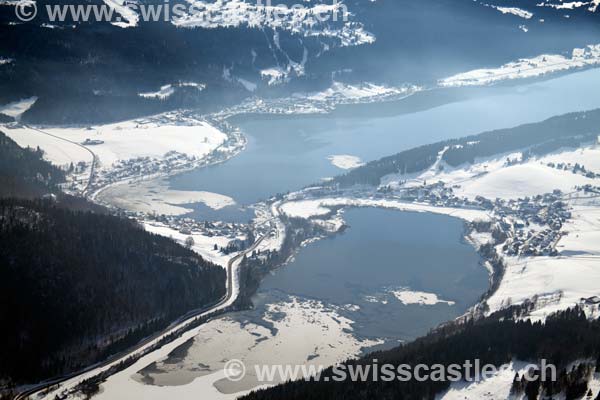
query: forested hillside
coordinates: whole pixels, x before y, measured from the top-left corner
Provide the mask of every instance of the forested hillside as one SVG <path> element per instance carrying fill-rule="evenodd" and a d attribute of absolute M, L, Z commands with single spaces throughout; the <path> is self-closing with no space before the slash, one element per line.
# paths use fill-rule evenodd
<path fill-rule="evenodd" d="M 64 171 L 54 166 L 42 159 L 43 154 L 41 150 L 37 149 L 22 149 L 15 142 L 0 131 L 0 197 L 33 197 L 40 196 L 56 189 L 58 184 L 64 181 L 65 177 Z"/>
<path fill-rule="evenodd" d="M 3 329 L 0 334 L 0 375 L 19 381 L 32 381 L 71 371 L 96 361 L 119 347 L 131 345 L 143 334 L 151 333 L 188 311 L 216 301 L 225 294 L 226 273 L 223 269 L 210 263 L 167 238 L 149 234 L 132 221 L 112 216 L 75 212 L 59 208 L 45 201 L 0 200 L 0 325 Z"/>
<path fill-rule="evenodd" d="M 218 301 L 225 293 L 226 272 L 221 268 L 205 261 L 198 255 L 167 238 L 149 234 L 133 221 L 108 215 L 104 208 L 61 192 L 59 186 L 64 179 L 64 171 L 43 160 L 40 150 L 23 149 L 0 132 L 0 327 L 0 382 L 29 383 L 79 369 L 135 344 L 139 340 L 161 329 L 186 312 Z M 55 195 L 43 201 L 38 197 L 49 193 Z"/>
<path fill-rule="evenodd" d="M 447 148 L 443 155 L 443 160 L 452 167 L 467 163 L 473 163 L 477 157 L 485 157 L 520 150 L 526 151 L 526 155 L 541 155 L 549 153 L 563 147 L 577 147 L 582 143 L 596 140 L 600 133 L 600 109 L 590 111 L 573 113 L 551 118 L 541 122 L 522 125 L 514 128 L 501 129 L 457 139 L 434 143 L 407 150 L 394 155 L 370 162 L 343 175 L 337 177 L 330 183 L 345 186 L 360 184 L 379 185 L 383 177 L 389 174 L 403 173 L 408 174 L 422 171 L 432 166 L 437 159 L 440 152 Z"/>
<path fill-rule="evenodd" d="M 545 324 L 514 320 L 509 318 L 514 309 L 478 322 L 465 325 L 453 325 L 410 343 L 391 350 L 375 353 L 356 361 L 348 361 L 346 365 L 373 365 L 376 358 L 378 365 L 391 364 L 395 366 L 406 364 L 413 366 L 420 364 L 431 366 L 438 364 L 446 366 L 453 364 L 463 365 L 466 360 L 481 359 L 481 365 L 492 364 L 497 367 L 515 360 L 538 363 L 541 358 L 557 366 L 557 379 L 554 383 L 549 379 L 544 382 L 536 380 L 530 383 L 517 379 L 512 388 L 514 394 L 523 395 L 525 399 L 548 398 L 563 393 L 559 398 L 580 399 L 588 393 L 588 378 L 592 372 L 600 372 L 600 321 L 587 321 L 584 313 L 577 307 L 548 318 Z M 342 382 L 335 382 L 332 370 L 328 369 L 322 374 L 320 382 L 296 381 L 253 393 L 243 398 L 249 400 L 260 400 L 279 399 L 292 400 L 343 399 L 348 400 L 371 399 L 432 399 L 451 385 L 449 381 L 429 381 L 420 382 L 414 379 L 408 382 L 368 379 L 364 382 L 353 382 L 349 379 Z M 568 365 L 571 361 L 587 359 L 591 362 L 573 370 Z"/>

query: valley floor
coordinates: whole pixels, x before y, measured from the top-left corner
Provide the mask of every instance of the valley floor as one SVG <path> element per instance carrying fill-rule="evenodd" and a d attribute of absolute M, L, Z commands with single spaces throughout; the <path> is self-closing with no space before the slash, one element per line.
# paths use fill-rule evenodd
<path fill-rule="evenodd" d="M 98 202 L 126 210 L 141 221 L 148 231 L 171 237 L 182 244 L 192 237 L 191 248 L 204 257 L 226 268 L 248 243 L 243 242 L 252 236 L 257 239 L 254 250 L 275 251 L 281 249 L 286 233 L 285 219 L 289 217 L 304 219 L 333 235 L 344 227 L 344 209 L 355 207 L 376 207 L 412 212 L 429 212 L 453 216 L 470 223 L 486 222 L 504 227 L 511 244 L 525 244 L 534 254 L 495 243 L 490 231 L 472 229 L 466 237 L 475 248 L 491 243 L 506 265 L 502 276 L 485 262 L 498 287 L 471 311 L 489 314 L 510 305 L 532 302 L 534 306 L 524 318 L 543 320 L 551 313 L 576 305 L 584 306 L 590 317 L 597 318 L 600 312 L 596 297 L 600 282 L 600 147 L 596 142 L 580 149 L 563 149 L 548 156 L 523 161 L 520 152 L 479 160 L 471 165 L 452 168 L 439 160 L 432 168 L 418 174 L 386 176 L 379 188 L 343 190 L 310 188 L 255 205 L 256 219 L 249 224 L 219 224 L 207 228 L 185 218 L 190 211 L 189 204 L 198 203 L 217 209 L 234 204 L 234 199 L 216 193 L 170 190 L 164 178 L 174 173 L 222 162 L 244 149 L 245 141 L 240 132 L 224 125 L 222 120 L 202 120 L 187 114 L 169 113 L 163 115 L 96 127 L 64 128 L 35 128 L 13 123 L 5 132 L 22 146 L 41 147 L 49 160 L 71 171 L 66 190 L 87 195 Z M 165 361 L 172 352 L 191 339 L 226 332 L 231 328 L 232 321 L 221 319 L 186 332 L 177 339 L 142 357 L 126 369 L 112 376 L 101 387 L 100 396 L 108 399 L 135 398 L 193 397 L 200 392 L 211 398 L 234 398 L 249 388 L 243 387 L 234 390 L 219 384 L 223 376 L 208 375 L 179 386 L 145 385 L 139 371 Z M 507 379 L 514 377 L 514 369 L 491 382 L 453 388 L 442 398 L 503 398 Z M 295 347 L 295 328 L 306 323 L 306 317 L 324 305 L 295 302 L 285 306 L 288 320 L 280 321 L 278 327 L 289 346 Z M 528 223 L 529 214 L 522 214 L 523 206 L 533 204 L 546 215 L 554 202 L 563 202 L 568 216 L 559 229 L 550 229 L 547 223 Z M 488 83 L 490 73 L 498 79 L 508 72 L 503 70 L 468 74 L 449 78 L 446 85 L 455 86 Z M 314 330 L 321 326 L 341 326 L 341 331 L 329 330 L 323 334 L 343 337 L 349 328 L 340 323 L 334 309 L 317 314 Z M 365 344 L 347 339 L 328 359 L 331 363 L 358 354 Z M 397 295 L 408 303 L 426 304 L 442 301 L 433 293 L 407 291 Z M 568 68 L 596 64 L 598 55 L 596 47 L 591 47 L 587 52 L 574 54 Z M 369 87 L 359 89 L 367 99 L 381 95 L 408 96 L 418 87 L 392 91 Z M 349 169 L 360 166 L 361 160 L 345 155 L 332 158 L 332 162 Z M 73 379 L 59 389 L 37 396 L 46 399 L 95 374 L 91 372 Z M 460 203 L 446 203 L 442 194 L 449 188 Z M 490 208 L 482 207 L 480 198 L 503 201 Z M 266 332 L 256 325 L 248 333 L 269 336 Z M 576 169 L 576 164 L 595 174 L 592 178 Z M 228 358 L 235 356 L 233 352 L 225 354 L 210 354 L 205 356 Z M 233 268 L 233 285 L 238 291 L 237 270 Z M 231 245 L 241 245 L 230 253 L 221 250 Z M 332 93 L 315 97 L 320 103 Z M 510 66 L 510 80 L 516 66 Z M 294 351 L 282 344 L 282 351 Z M 218 339 L 227 341 L 228 334 Z M 243 346 L 243 342 L 230 345 Z"/>

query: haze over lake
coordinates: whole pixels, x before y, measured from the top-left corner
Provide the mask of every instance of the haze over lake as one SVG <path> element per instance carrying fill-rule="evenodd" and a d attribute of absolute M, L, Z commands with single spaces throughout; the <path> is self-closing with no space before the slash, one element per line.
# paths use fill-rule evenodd
<path fill-rule="evenodd" d="M 350 155 L 369 161 L 417 146 L 438 141 L 542 120 L 558 114 L 600 107 L 600 101 L 596 87 L 588 82 L 600 79 L 600 69 L 593 69 L 548 80 L 506 87 L 491 87 L 486 96 L 444 105 L 420 112 L 389 117 L 356 118 L 344 117 L 301 117 L 249 120 L 241 123 L 241 129 L 248 138 L 248 146 L 242 153 L 222 164 L 179 175 L 171 179 L 172 188 L 180 190 L 201 190 L 223 194 L 233 198 L 238 205 L 217 211 L 199 205 L 194 216 L 204 219 L 229 219 L 245 222 L 253 215 L 250 211 L 239 212 L 239 206 L 251 204 L 276 194 L 299 189 L 305 186 L 342 173 L 343 169 L 335 167 L 328 158 L 333 155 Z"/>

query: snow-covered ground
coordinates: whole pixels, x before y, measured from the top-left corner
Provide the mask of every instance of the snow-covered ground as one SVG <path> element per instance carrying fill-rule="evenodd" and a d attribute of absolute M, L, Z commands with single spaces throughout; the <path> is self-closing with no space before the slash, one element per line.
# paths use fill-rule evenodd
<path fill-rule="evenodd" d="M 45 127 L 41 128 L 10 124 L 6 126 L 5 133 L 23 147 L 39 147 L 45 152 L 44 157 L 52 163 L 67 168 L 72 164 L 76 166 L 81 163 L 89 167 L 94 163 L 95 167 L 91 188 L 94 193 L 116 183 L 130 182 L 136 179 L 163 176 L 204 164 L 205 159 L 218 149 L 225 152 L 232 150 L 224 144 L 229 140 L 228 135 L 207 122 L 176 112 L 171 112 L 154 116 L 104 125 L 81 127 Z M 154 193 L 154 197 L 145 197 L 146 193 L 137 193 L 137 197 L 126 201 L 144 208 L 155 206 L 160 199 L 179 204 L 186 202 L 203 202 L 212 207 L 216 208 L 231 204 L 231 200 L 223 196 L 206 193 L 198 193 L 194 194 L 170 191 L 162 194 Z M 64 189 L 82 192 L 83 188 L 87 188 L 87 178 L 84 186 L 70 186 Z M 117 191 L 127 189 L 122 186 Z"/>
<path fill-rule="evenodd" d="M 476 86 L 493 84 L 508 80 L 524 78 L 533 78 L 542 76 L 548 74 L 578 68 L 596 66 L 600 64 L 600 45 L 590 45 L 584 48 L 575 48 L 570 55 L 545 54 L 532 58 L 527 58 L 508 63 L 497 68 L 487 68 L 474 70 L 462 73 L 443 79 L 438 82 L 439 86 L 444 87 Z"/>
<path fill-rule="evenodd" d="M 565 192 L 573 191 L 575 187 L 594 183 L 594 180 L 578 174 L 549 167 L 539 162 L 532 162 L 497 169 L 463 183 L 460 188 L 455 190 L 456 195 L 473 198 L 479 195 L 491 199 L 501 198 L 506 199 L 522 198 L 552 192 L 555 188 Z"/>
<path fill-rule="evenodd" d="M 199 27 L 210 29 L 225 27 L 238 27 L 242 26 L 283 30 L 306 36 L 314 36 L 335 39 L 340 46 L 352 46 L 371 43 L 375 42 L 375 36 L 364 29 L 364 27 L 351 13 L 345 14 L 346 7 L 339 3 L 328 4 L 324 2 L 308 2 L 302 7 L 291 7 L 281 4 L 275 4 L 242 0 L 220 0 L 214 1 L 188 0 L 189 5 L 194 7 L 172 21 L 177 27 Z M 273 41 L 275 46 L 279 47 L 276 36 Z"/>
<path fill-rule="evenodd" d="M 24 127 L 14 128 L 8 126 L 3 128 L 3 132 L 23 148 L 29 147 L 34 149 L 38 147 L 44 152 L 44 158 L 51 163 L 61 167 L 68 167 L 70 163 L 76 164 L 80 162 L 89 163 L 93 162 L 93 155 L 81 146 L 62 139 L 58 137 L 47 135 Z"/>
<path fill-rule="evenodd" d="M 517 373 L 522 374 L 527 371 L 529 364 L 524 362 L 512 362 L 505 368 L 499 371 L 492 377 L 475 382 L 470 383 L 461 381 L 452 383 L 450 388 L 445 392 L 437 395 L 435 400 L 480 400 L 484 399 L 493 400 L 503 400 L 511 398 L 510 393 L 514 378 Z"/>
<path fill-rule="evenodd" d="M 286 235 L 286 227 L 279 217 L 280 215 L 279 202 L 271 204 L 260 203 L 254 206 L 255 216 L 253 223 L 256 228 L 255 236 L 264 236 L 264 238 L 257 248 L 260 252 L 273 251 L 278 251 L 282 248 Z"/>
<path fill-rule="evenodd" d="M 24 99 L 0 106 L 0 113 L 10 116 L 16 119 L 19 119 L 21 115 L 29 109 L 37 101 L 37 97 L 32 97 L 30 98 Z"/>
<path fill-rule="evenodd" d="M 305 96 L 310 100 L 323 102 L 326 101 L 335 101 L 344 102 L 371 99 L 405 94 L 417 90 L 417 87 L 394 87 L 370 83 L 356 84 L 348 84 L 340 82 L 333 82 L 332 86 L 324 91 L 311 93 Z M 304 97 L 304 94 L 296 94 L 295 97 Z"/>
<path fill-rule="evenodd" d="M 143 157 L 159 158 L 172 151 L 200 158 L 208 154 L 224 142 L 227 136 L 214 127 L 203 121 L 187 119 L 179 120 L 174 114 L 164 114 L 165 120 L 161 117 L 126 121 L 107 125 L 93 126 L 84 128 L 76 127 L 44 128 L 44 132 L 79 143 L 84 143 L 87 139 L 103 141 L 101 143 L 88 146 L 97 156 L 102 167 L 109 168 L 118 161 L 123 161 Z M 19 132 L 19 128 L 12 131 Z"/>
<path fill-rule="evenodd" d="M 331 212 L 331 207 L 376 207 L 394 209 L 401 211 L 428 212 L 453 216 L 469 221 L 480 220 L 488 220 L 490 217 L 487 212 L 481 210 L 460 208 L 437 207 L 426 204 L 404 202 L 399 200 L 395 200 L 368 198 L 355 198 L 336 197 L 332 198 L 325 198 L 306 200 L 292 201 L 284 203 L 281 207 L 282 212 L 291 217 L 300 218 L 308 218 L 325 215 Z"/>
<path fill-rule="evenodd" d="M 366 82 L 361 84 L 348 84 L 335 81 L 330 88 L 318 92 L 296 93 L 289 97 L 275 98 L 268 99 L 256 97 L 249 99 L 240 104 L 221 111 L 216 115 L 223 117 L 245 113 L 294 115 L 299 114 L 322 114 L 331 112 L 337 105 L 379 102 L 403 99 L 423 90 L 420 86 L 408 85 L 393 87 Z M 280 68 L 276 70 L 272 68 L 262 75 L 264 79 L 270 79 L 286 79 L 287 73 Z"/>
<path fill-rule="evenodd" d="M 567 150 L 559 152 L 555 154 L 551 154 L 540 159 L 540 162 L 547 165 L 549 163 L 564 163 L 574 165 L 578 163 L 585 166 L 586 168 L 596 172 L 600 172 L 600 146 L 589 146 L 573 150 Z"/>
<path fill-rule="evenodd" d="M 203 91 L 207 85 L 194 82 L 179 82 L 175 84 L 169 84 L 161 86 L 159 90 L 155 91 L 139 93 L 139 97 L 148 98 L 159 99 L 163 100 L 168 98 L 175 93 L 176 89 L 182 87 L 194 87 L 199 91 Z"/>
<path fill-rule="evenodd" d="M 487 302 L 491 312 L 513 304 L 518 304 L 528 299 L 539 298 L 537 309 L 531 314 L 532 318 L 543 318 L 550 313 L 579 304 L 582 298 L 589 298 L 600 293 L 600 198 L 574 191 L 576 186 L 590 185 L 599 187 L 600 179 L 587 177 L 580 173 L 573 173 L 572 168 L 578 164 L 591 172 L 600 173 L 600 146 L 596 144 L 576 149 L 563 149 L 552 154 L 513 165 L 506 165 L 506 160 L 521 160 L 521 153 L 516 153 L 479 160 L 474 164 L 453 168 L 446 166 L 442 169 L 438 168 L 439 164 L 429 170 L 411 176 L 393 175 L 386 177 L 383 184 L 394 187 L 422 185 L 424 181 L 434 182 L 441 181 L 454 188 L 455 195 L 473 199 L 479 195 L 492 200 L 496 198 L 514 199 L 543 194 L 558 189 L 565 193 L 565 200 L 571 208 L 571 217 L 561 229 L 562 235 L 556 246 L 559 256 L 513 257 L 505 256 L 507 268 L 499 288 Z M 317 205 L 309 203 L 303 207 L 289 205 L 288 209 L 297 214 L 325 213 Z M 491 241 L 488 233 L 473 233 L 471 238 L 477 245 Z M 559 169 L 549 166 L 549 163 L 564 165 L 568 169 Z"/>
<path fill-rule="evenodd" d="M 180 244 L 185 246 L 186 241 L 189 237 L 193 237 L 193 244 L 191 249 L 208 261 L 226 268 L 228 261 L 239 253 L 224 254 L 218 249 L 227 247 L 234 239 L 244 240 L 246 237 L 240 236 L 235 238 L 222 236 L 207 236 L 197 232 L 193 232 L 185 234 L 166 225 L 158 222 L 154 222 L 144 221 L 144 228 L 149 232 L 171 238 Z M 215 245 L 219 248 L 215 251 Z"/>
<path fill-rule="evenodd" d="M 491 312 L 513 304 L 519 304 L 536 296 L 541 298 L 537 309 L 530 314 L 533 319 L 543 319 L 553 312 L 568 308 L 580 303 L 582 298 L 588 298 L 600 294 L 600 201 L 597 199 L 585 206 L 575 206 L 572 211 L 572 219 L 565 224 L 562 231 L 567 234 L 557 243 L 558 257 L 505 257 L 507 267 L 498 290 L 487 301 Z"/>
<path fill-rule="evenodd" d="M 425 171 L 414 174 L 393 174 L 383 177 L 381 186 L 400 187 L 418 187 L 427 182 L 431 183 L 442 182 L 449 186 L 453 186 L 454 193 L 458 196 L 473 199 L 478 196 L 482 196 L 492 200 L 497 198 L 508 199 L 514 199 L 537 195 L 551 192 L 556 189 L 566 192 L 572 192 L 576 186 L 582 186 L 588 184 L 598 184 L 596 180 L 574 173 L 569 170 L 562 170 L 548 166 L 549 163 L 564 163 L 573 166 L 578 163 L 590 170 L 600 172 L 600 148 L 595 145 L 573 150 L 566 150 L 525 162 L 507 166 L 507 160 L 522 160 L 522 152 L 517 152 L 479 159 L 473 164 L 467 164 L 452 168 L 441 160 L 442 150 L 435 165 Z"/>
<path fill-rule="evenodd" d="M 363 161 L 359 157 L 350 155 L 332 155 L 328 157 L 331 164 L 341 169 L 352 169 L 364 165 Z"/>

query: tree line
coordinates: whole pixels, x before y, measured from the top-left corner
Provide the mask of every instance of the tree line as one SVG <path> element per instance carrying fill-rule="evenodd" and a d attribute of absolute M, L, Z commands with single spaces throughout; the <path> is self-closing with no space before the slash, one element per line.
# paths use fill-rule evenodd
<path fill-rule="evenodd" d="M 597 127 L 600 123 L 600 109 L 590 111 L 571 113 L 551 118 L 541 122 L 523 125 L 516 127 L 491 131 L 458 139 L 449 140 L 421 146 L 370 162 L 333 179 L 329 184 L 344 187 L 356 185 L 379 185 L 383 177 L 390 174 L 408 174 L 420 172 L 434 165 L 440 152 L 444 151 L 442 158 L 444 162 L 453 167 L 468 163 L 474 163 L 476 159 L 514 151 L 524 151 L 525 157 L 540 156 L 557 150 L 563 147 L 578 147 L 587 142 L 595 141 L 600 131 Z"/>
<path fill-rule="evenodd" d="M 420 364 L 430 365 L 439 364 L 446 366 L 453 364 L 463 365 L 466 360 L 481 359 L 481 366 L 489 364 L 499 367 L 514 360 L 536 363 L 543 359 L 557 367 L 557 379 L 543 381 L 533 373 L 533 382 L 526 382 L 522 375 L 515 375 L 511 391 L 515 394 L 522 394 L 526 399 L 551 398 L 562 392 L 567 399 L 577 399 L 591 393 L 588 384 L 591 374 L 600 372 L 600 321 L 587 319 L 583 311 L 576 307 L 548 317 L 545 323 L 502 318 L 511 315 L 509 311 L 474 322 L 444 326 L 424 337 L 391 350 L 375 352 L 359 359 L 346 361 L 345 365 L 373 365 L 377 359 L 378 365 L 389 364 L 396 366 L 407 364 L 413 366 Z M 320 381 L 300 381 L 290 382 L 268 389 L 256 391 L 244 397 L 245 400 L 263 400 L 276 399 L 297 400 L 341 399 L 350 400 L 373 399 L 432 399 L 449 388 L 451 383 L 447 380 L 437 381 L 430 380 L 421 382 L 414 379 L 408 382 L 375 380 L 335 382 L 332 368 L 323 371 Z M 572 367 L 569 363 L 590 359 L 594 361 Z"/>

